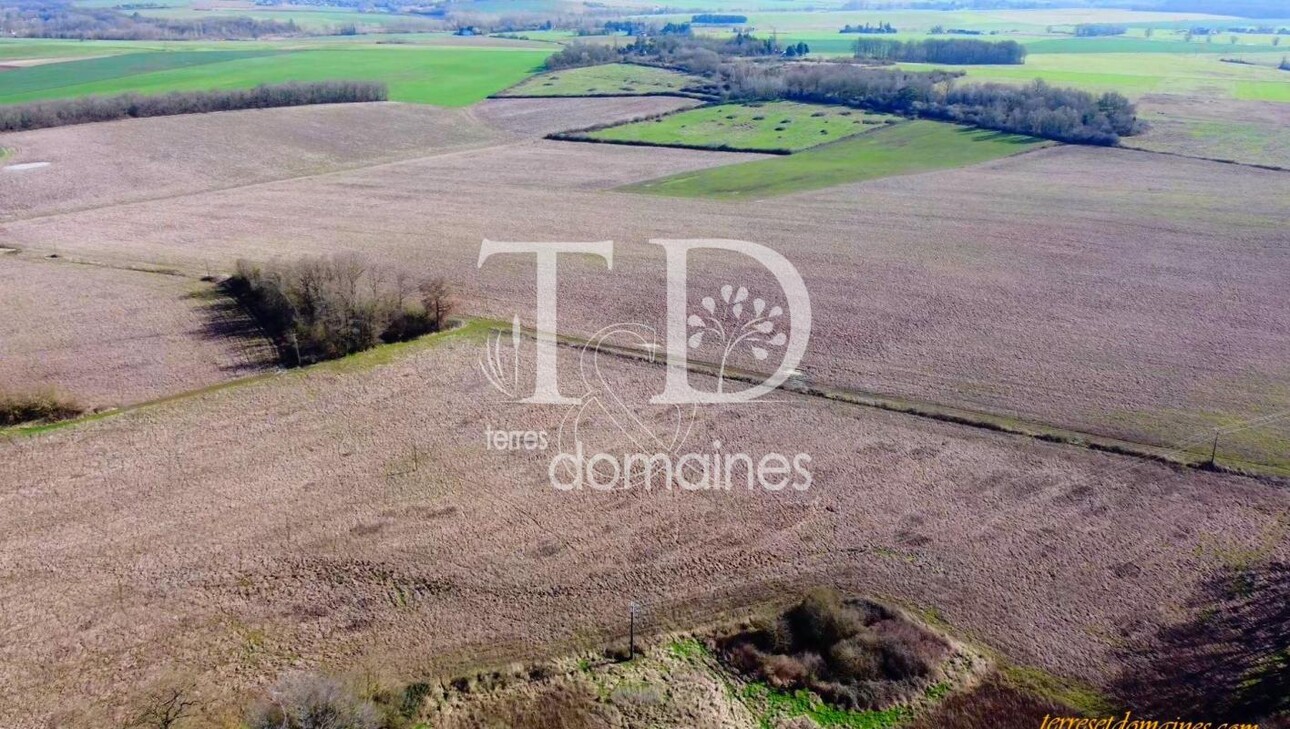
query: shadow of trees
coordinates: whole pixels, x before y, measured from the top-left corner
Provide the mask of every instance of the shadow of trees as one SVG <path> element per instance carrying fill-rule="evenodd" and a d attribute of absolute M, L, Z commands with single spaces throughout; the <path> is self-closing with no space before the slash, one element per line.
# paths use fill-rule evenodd
<path fill-rule="evenodd" d="M 217 286 L 193 295 L 200 303 L 200 310 L 203 318 L 201 334 L 206 339 L 231 344 L 237 349 L 239 354 L 235 363 L 224 365 L 222 369 L 248 373 L 277 366 L 284 355 L 255 319 L 231 294 Z"/>
<path fill-rule="evenodd" d="M 1125 667 L 1113 689 L 1133 710 L 1165 719 L 1177 717 L 1227 721 L 1260 722 L 1276 717 L 1290 721 L 1290 563 L 1270 562 L 1254 568 L 1221 570 L 1206 580 L 1187 604 L 1190 617 L 1123 646 L 1119 651 Z"/>

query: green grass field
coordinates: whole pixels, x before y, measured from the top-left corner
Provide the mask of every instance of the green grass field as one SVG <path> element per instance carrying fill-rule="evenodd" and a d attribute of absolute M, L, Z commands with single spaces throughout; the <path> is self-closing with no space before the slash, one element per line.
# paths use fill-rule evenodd
<path fill-rule="evenodd" d="M 507 90 L 503 95 L 524 96 L 581 96 L 615 94 L 624 95 L 679 92 L 685 87 L 701 83 L 700 79 L 683 74 L 652 67 L 627 64 L 608 64 L 550 72 L 536 76 L 515 87 Z"/>
<path fill-rule="evenodd" d="M 928 121 L 913 121 L 886 127 L 873 132 L 788 156 L 707 169 L 635 184 L 620 189 L 626 191 L 684 197 L 704 197 L 722 199 L 755 199 L 889 176 L 971 165 L 1036 148 L 1047 143 L 1028 137 L 1005 134 Z"/>
<path fill-rule="evenodd" d="M 683 111 L 648 120 L 606 128 L 586 134 L 587 138 L 604 141 L 636 142 L 662 145 L 716 147 L 754 151 L 798 151 L 874 129 L 891 118 L 836 106 L 815 105 L 781 101 L 761 104 L 724 104 Z"/>
<path fill-rule="evenodd" d="M 1290 101 L 1290 73 L 1278 70 L 1272 65 L 1255 66 L 1222 62 L 1216 55 L 1204 55 L 1137 53 L 1109 54 L 1047 54 L 1028 57 L 1025 66 L 935 66 L 939 68 L 958 68 L 966 72 L 968 81 L 994 81 L 1021 83 L 1040 78 L 1056 85 L 1076 87 L 1092 91 L 1117 91 L 1131 97 L 1154 93 L 1204 96 L 1213 99 L 1232 98 L 1246 100 Z M 1254 54 L 1243 57 L 1267 63 L 1281 59 L 1279 55 Z M 920 64 L 902 64 L 913 69 L 927 69 L 932 67 Z"/>
<path fill-rule="evenodd" d="M 353 25 L 358 28 L 379 29 L 391 27 L 403 27 L 409 29 L 429 29 L 436 27 L 435 23 L 419 16 L 377 12 L 359 12 L 337 9 L 325 9 L 309 7 L 298 7 L 287 9 L 232 8 L 213 10 L 195 10 L 190 7 L 174 7 L 162 9 L 152 9 L 137 11 L 143 16 L 173 19 L 198 20 L 218 17 L 222 18 L 245 17 L 263 21 L 293 22 L 301 28 L 314 31 Z"/>
<path fill-rule="evenodd" d="M 161 93 L 170 91 L 252 87 L 258 84 L 339 79 L 381 81 L 389 85 L 391 100 L 447 106 L 466 106 L 517 82 L 537 70 L 548 51 L 391 45 L 297 50 L 277 53 L 260 51 L 237 52 L 215 51 L 139 53 L 43 65 L 0 73 L 0 103 L 15 103 L 47 99 L 128 92 Z"/>

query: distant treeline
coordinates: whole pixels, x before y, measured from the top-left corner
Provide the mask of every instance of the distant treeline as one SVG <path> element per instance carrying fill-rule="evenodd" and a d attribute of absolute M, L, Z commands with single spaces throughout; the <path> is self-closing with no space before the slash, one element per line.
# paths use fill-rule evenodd
<path fill-rule="evenodd" d="M 1022 44 L 1012 41 L 993 42 L 973 39 L 929 39 L 905 41 L 873 38 L 859 38 L 854 43 L 855 57 L 886 61 L 901 62 L 957 64 L 1023 64 L 1026 56 L 1026 49 Z"/>
<path fill-rule="evenodd" d="M 143 16 L 137 13 L 127 14 L 114 9 L 76 7 L 62 0 L 0 0 L 0 34 L 11 37 L 46 38 L 89 40 L 149 40 L 244 39 L 276 35 L 300 35 L 302 30 L 292 21 L 257 20 L 245 17 L 215 17 L 196 19 L 174 19 Z"/>
<path fill-rule="evenodd" d="M 1133 103 L 1116 92 L 1097 95 L 1078 90 L 1054 87 L 1040 81 L 1021 87 L 999 84 L 960 84 L 961 71 L 914 72 L 842 62 L 794 63 L 774 62 L 784 51 L 771 40 L 740 33 L 729 39 L 677 36 L 638 37 L 632 44 L 619 48 L 600 45 L 574 44 L 551 56 L 547 62 L 549 69 L 625 61 L 665 66 L 708 78 L 704 93 L 730 100 L 787 100 L 844 105 L 881 112 L 964 123 L 988 129 L 1081 144 L 1111 145 L 1140 130 Z"/>
<path fill-rule="evenodd" d="M 105 97 L 98 96 L 10 105 L 0 105 L 0 132 L 17 131 L 123 119 L 249 109 L 321 104 L 385 101 L 388 97 L 386 86 L 381 83 L 342 81 L 264 85 L 252 89 L 179 92 L 145 96 L 132 93 Z"/>
<path fill-rule="evenodd" d="M 1115 93 L 1096 95 L 1080 90 L 1053 87 L 1039 80 L 1022 87 L 1002 84 L 956 84 L 959 73 L 936 71 L 922 73 L 835 63 L 773 65 L 731 64 L 724 80 L 731 98 L 757 100 L 785 99 L 806 102 L 842 104 L 876 111 L 971 124 L 983 128 L 1080 144 L 1115 145 L 1121 136 L 1138 132 L 1135 107 L 1127 98 Z"/>
<path fill-rule="evenodd" d="M 1145 0 L 1134 5 L 1129 9 L 1185 13 L 1196 13 L 1254 18 L 1286 18 L 1286 0 Z"/>
<path fill-rule="evenodd" d="M 851 33 L 860 34 L 894 34 L 899 31 L 889 23 L 884 22 L 874 25 L 867 23 L 860 25 L 856 25 L 846 24 L 839 32 L 845 34 Z"/>
<path fill-rule="evenodd" d="M 548 57 L 545 62 L 546 69 L 551 70 L 636 60 L 682 68 L 694 73 L 705 74 L 715 73 L 725 57 L 766 57 L 778 55 L 784 51 L 771 39 L 760 39 L 746 33 L 738 33 L 726 39 L 675 34 L 652 36 L 639 36 L 630 44 L 620 47 L 589 43 L 573 43 Z"/>
<path fill-rule="evenodd" d="M 727 14 L 718 14 L 707 13 L 693 15 L 691 21 L 694 24 L 725 25 L 735 25 L 747 23 L 747 16 L 743 15 Z"/>
<path fill-rule="evenodd" d="M 1075 26 L 1074 35 L 1082 37 L 1117 36 L 1127 34 L 1127 26 L 1111 24 L 1080 24 Z"/>

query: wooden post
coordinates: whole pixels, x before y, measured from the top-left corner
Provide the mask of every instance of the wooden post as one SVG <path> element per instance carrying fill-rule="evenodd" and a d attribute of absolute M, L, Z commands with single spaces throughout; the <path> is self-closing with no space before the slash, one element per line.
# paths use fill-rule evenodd
<path fill-rule="evenodd" d="M 640 605 L 633 600 L 629 604 L 629 652 L 628 661 L 634 660 L 635 648 L 634 636 L 635 634 L 635 620 L 640 610 Z"/>

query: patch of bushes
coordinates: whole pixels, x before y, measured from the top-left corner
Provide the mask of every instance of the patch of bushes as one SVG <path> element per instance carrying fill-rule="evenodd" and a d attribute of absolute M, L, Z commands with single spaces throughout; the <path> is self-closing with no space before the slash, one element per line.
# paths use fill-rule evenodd
<path fill-rule="evenodd" d="M 113 120 L 249 109 L 337 103 L 375 102 L 388 100 L 388 91 L 384 83 L 350 81 L 326 81 L 322 82 L 261 85 L 251 89 L 234 89 L 207 91 L 174 92 L 158 95 L 142 95 L 131 93 L 105 97 L 97 96 L 0 106 L 0 132 L 18 131 Z"/>
<path fill-rule="evenodd" d="M 940 637 L 877 604 L 865 601 L 843 601 L 835 592 L 819 589 L 808 594 L 803 601 L 774 620 L 764 621 L 743 632 L 718 642 L 718 652 L 722 660 L 737 670 L 778 690 L 810 690 L 832 703 L 851 710 L 881 709 L 922 689 L 934 677 L 936 669 L 950 655 L 950 646 Z"/>
<path fill-rule="evenodd" d="M 250 711 L 247 723 L 250 729 L 406 729 L 419 714 L 431 689 L 427 683 L 411 683 L 399 692 L 373 687 L 362 689 L 355 684 L 315 673 L 296 673 L 281 677 Z"/>
<path fill-rule="evenodd" d="M 617 48 L 602 44 L 576 42 L 570 44 L 548 57 L 544 64 L 546 69 L 552 70 L 615 63 L 621 60 L 621 55 Z"/>
<path fill-rule="evenodd" d="M 442 329 L 453 308 L 450 289 L 443 279 L 431 276 L 415 276 L 402 270 L 376 265 L 354 255 L 339 255 L 327 258 L 309 258 L 291 263 L 257 264 L 243 260 L 237 263 L 236 272 L 223 286 L 252 314 L 276 345 L 285 365 L 302 365 L 341 357 L 368 349 L 382 342 L 404 341 Z"/>
<path fill-rule="evenodd" d="M 81 414 L 85 410 L 71 400 L 60 396 L 51 390 L 32 393 L 8 393 L 0 392 L 0 427 L 5 427 L 29 423 L 52 422 L 73 418 Z"/>

